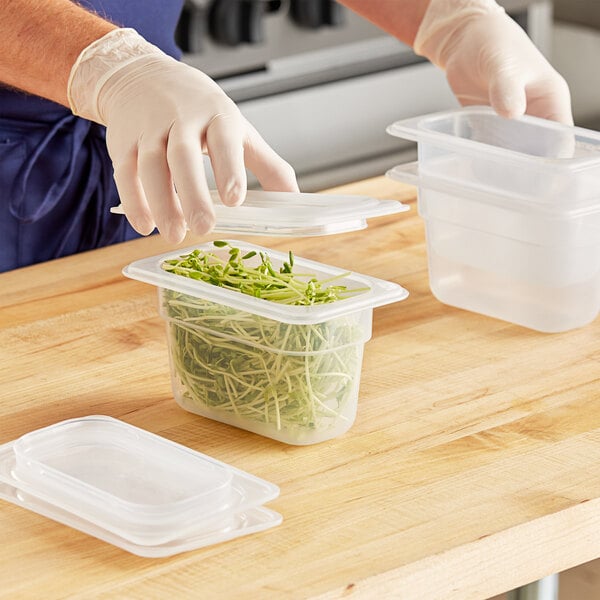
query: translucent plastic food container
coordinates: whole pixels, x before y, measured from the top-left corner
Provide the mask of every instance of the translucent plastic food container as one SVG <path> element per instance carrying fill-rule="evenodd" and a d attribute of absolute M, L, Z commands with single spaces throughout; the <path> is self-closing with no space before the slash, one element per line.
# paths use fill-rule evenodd
<path fill-rule="evenodd" d="M 502 119 L 488 107 L 470 107 L 398 121 L 387 129 L 391 135 L 418 141 L 418 163 L 398 166 L 387 173 L 391 178 L 417 185 L 419 213 L 425 219 L 431 292 L 444 303 L 501 319 L 543 332 L 559 332 L 583 326 L 596 318 L 600 310 L 600 133 L 527 116 L 513 120 Z"/>
<path fill-rule="evenodd" d="M 164 261 L 198 249 L 218 253 L 212 244 L 206 244 L 137 261 L 125 268 L 124 275 L 158 286 L 160 315 L 166 320 L 174 395 L 177 402 L 188 411 L 290 444 L 312 444 L 336 437 L 347 431 L 355 421 L 364 346 L 371 336 L 373 308 L 404 299 L 409 293 L 399 285 L 312 261 L 295 258 L 295 271 L 322 279 L 344 275 L 337 283 L 362 291 L 350 297 L 327 304 L 307 306 L 284 305 L 167 272 L 161 266 Z M 244 242 L 230 241 L 244 253 L 252 251 L 267 253 L 276 269 L 288 260 L 288 255 Z"/>
<path fill-rule="evenodd" d="M 280 516 L 263 508 L 262 504 L 277 497 L 280 491 L 277 486 L 202 454 L 153 434 L 106 416 L 92 416 L 64 421 L 32 432 L 0 448 L 0 496 L 136 553 L 148 556 L 160 556 L 226 539 L 249 533 L 248 526 L 265 528 L 282 522 Z"/>

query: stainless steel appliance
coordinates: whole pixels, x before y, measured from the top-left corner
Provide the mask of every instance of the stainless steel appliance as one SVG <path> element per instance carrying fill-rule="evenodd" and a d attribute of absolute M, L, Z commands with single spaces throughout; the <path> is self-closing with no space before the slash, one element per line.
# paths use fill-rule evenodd
<path fill-rule="evenodd" d="M 211 75 L 238 104 L 242 111 L 274 148 L 295 167 L 303 191 L 311 191 L 382 173 L 390 166 L 414 158 L 414 146 L 409 141 L 403 144 L 384 133 L 388 124 L 401 118 L 457 106 L 441 71 L 413 53 L 411 49 L 332 0 L 187 0 L 176 37 L 184 52 L 184 61 Z M 552 19 L 551 2 L 546 0 L 507 0 L 501 2 L 543 51 L 548 51 Z"/>

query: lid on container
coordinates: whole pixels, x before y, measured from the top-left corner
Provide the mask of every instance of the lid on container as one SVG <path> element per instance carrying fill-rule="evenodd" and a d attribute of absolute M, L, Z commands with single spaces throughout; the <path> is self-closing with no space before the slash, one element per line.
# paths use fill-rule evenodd
<path fill-rule="evenodd" d="M 106 416 L 91 416 L 62 422 L 28 433 L 9 445 L 14 463 L 11 480 L 3 480 L 25 492 L 134 543 L 142 545 L 162 544 L 186 534 L 192 529 L 196 532 L 223 527 L 234 514 L 277 497 L 279 490 L 276 486 L 217 460 L 151 433 Z"/>
<path fill-rule="evenodd" d="M 248 190 L 244 204 L 234 207 L 223 205 L 216 190 L 212 190 L 211 195 L 215 206 L 216 220 L 214 232 L 252 235 L 287 236 L 321 236 L 359 230 L 366 228 L 368 218 L 394 214 L 409 210 L 409 206 L 394 200 L 382 200 L 364 196 L 282 192 L 273 192 L 258 190 Z M 119 205 L 110 209 L 114 214 L 124 214 L 123 206 Z"/>
<path fill-rule="evenodd" d="M 469 106 L 415 117 L 398 121 L 388 126 L 387 132 L 391 135 L 419 142 L 430 142 L 453 148 L 457 151 L 485 153 L 506 160 L 534 163 L 538 165 L 548 163 L 554 168 L 560 166 L 576 169 L 600 164 L 600 133 L 586 129 L 564 125 L 557 122 L 526 115 L 513 119 L 507 119 L 500 116 L 491 108 L 486 106 Z"/>
<path fill-rule="evenodd" d="M 284 304 L 256 297 L 206 282 L 165 271 L 162 266 L 164 261 L 182 256 L 198 250 L 215 254 L 226 262 L 229 257 L 229 248 L 215 246 L 213 242 L 203 244 L 135 261 L 123 269 L 123 274 L 128 277 L 164 288 L 286 323 L 297 324 L 312 324 L 321 323 L 340 316 L 402 300 L 408 296 L 408 291 L 395 283 L 356 273 L 310 260 L 294 257 L 294 273 L 299 273 L 298 278 L 307 281 L 314 277 L 319 281 L 333 279 L 332 284 L 344 286 L 357 292 L 339 300 L 324 304 L 302 305 Z M 239 249 L 242 255 L 254 251 L 255 255 L 248 264 L 259 264 L 261 252 L 269 257 L 276 270 L 289 260 L 289 254 L 280 252 L 246 242 L 229 240 L 228 244 Z"/>

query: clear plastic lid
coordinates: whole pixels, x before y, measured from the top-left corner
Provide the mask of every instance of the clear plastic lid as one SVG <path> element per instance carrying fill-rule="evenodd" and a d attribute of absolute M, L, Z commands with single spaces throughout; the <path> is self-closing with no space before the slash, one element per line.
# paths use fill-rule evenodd
<path fill-rule="evenodd" d="M 184 535 L 159 544 L 140 544 L 133 542 L 80 517 L 59 506 L 23 491 L 14 473 L 15 467 L 15 459 L 11 443 L 0 447 L 0 498 L 104 541 L 136 555 L 151 558 L 166 557 L 262 531 L 278 525 L 282 522 L 282 515 L 270 509 L 262 506 L 251 507 L 236 513 L 221 523 L 214 523 L 212 527 L 203 527 L 192 528 Z"/>
<path fill-rule="evenodd" d="M 91 416 L 62 422 L 27 434 L 9 445 L 14 458 L 13 478 L 5 483 L 16 485 L 19 489 L 135 544 L 148 545 L 164 544 L 189 532 L 227 527 L 236 513 L 262 504 L 278 496 L 278 487 L 205 455 L 113 418 L 102 416 Z"/>
<path fill-rule="evenodd" d="M 211 195 L 215 206 L 216 220 L 215 232 L 250 235 L 289 236 L 321 236 L 359 230 L 367 228 L 367 219 L 408 211 L 410 207 L 395 200 L 382 200 L 364 196 L 282 192 L 271 192 L 259 190 L 248 190 L 244 203 L 236 207 L 229 207 L 222 204 L 217 191 L 212 190 Z M 114 214 L 124 214 L 123 206 L 119 205 L 110 209 Z"/>
<path fill-rule="evenodd" d="M 355 294 L 331 303 L 306 306 L 287 305 L 255 297 L 208 283 L 165 271 L 161 266 L 165 260 L 172 259 L 189 253 L 196 249 L 213 253 L 227 261 L 229 248 L 218 248 L 211 242 L 191 247 L 135 261 L 123 269 L 123 274 L 130 278 L 228 306 L 232 308 L 291 324 L 310 324 L 321 323 L 340 316 L 402 300 L 408 296 L 408 291 L 395 283 L 351 272 L 321 263 L 297 257 L 294 258 L 294 272 L 305 274 L 310 278 L 315 275 L 319 280 L 335 278 L 335 284 L 345 286 L 350 289 L 361 289 Z M 239 248 L 243 255 L 253 250 L 257 253 L 254 259 L 258 264 L 260 253 L 268 255 L 276 269 L 289 259 L 290 255 L 253 244 L 234 240 L 227 240 L 230 245 Z"/>

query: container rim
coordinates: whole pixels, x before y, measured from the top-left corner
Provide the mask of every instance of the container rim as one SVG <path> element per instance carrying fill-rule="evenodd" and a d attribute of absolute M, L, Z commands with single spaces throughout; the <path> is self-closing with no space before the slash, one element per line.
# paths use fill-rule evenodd
<path fill-rule="evenodd" d="M 368 290 L 332 303 L 307 306 L 298 306 L 286 305 L 247 295 L 234 290 L 229 290 L 201 281 L 195 280 L 165 271 L 161 266 L 162 262 L 191 252 L 196 249 L 214 251 L 213 241 L 197 245 L 135 261 L 125 267 L 122 272 L 126 277 L 185 294 L 222 304 L 229 307 L 290 324 L 318 324 L 348 314 L 366 309 L 370 309 L 403 300 L 410 295 L 408 291 L 399 284 L 356 273 L 300 257 L 294 257 L 295 265 L 324 274 L 333 276 L 346 275 L 340 282 L 352 282 L 357 287 L 368 287 Z M 227 241 L 245 252 L 252 250 L 265 253 L 271 258 L 282 263 L 288 260 L 288 254 L 249 243 L 236 240 Z"/>
<path fill-rule="evenodd" d="M 426 188 L 447 193 L 466 194 L 477 198 L 480 204 L 493 204 L 507 208 L 523 214 L 538 215 L 561 220 L 578 218 L 593 215 L 600 212 L 600 202 L 595 204 L 581 203 L 566 208 L 561 205 L 550 205 L 536 200 L 534 195 L 517 194 L 513 193 L 509 196 L 492 186 L 450 180 L 432 175 L 424 175 L 420 173 L 418 162 L 414 161 L 393 167 L 386 172 L 386 176 L 393 180 L 411 184 L 421 188 Z M 488 198 L 495 198 L 494 202 L 480 200 L 483 193 Z"/>
<path fill-rule="evenodd" d="M 595 131 L 576 126 L 571 126 L 529 115 L 523 115 L 513 120 L 540 126 L 554 131 L 572 134 L 574 138 L 581 137 L 590 138 L 598 142 L 598 150 L 596 156 L 564 157 L 544 157 L 504 148 L 475 140 L 455 136 L 426 128 L 424 124 L 427 121 L 439 121 L 457 114 L 489 115 L 503 120 L 490 106 L 473 105 L 449 110 L 441 111 L 401 120 L 388 125 L 386 132 L 390 135 L 407 139 L 417 142 L 434 142 L 447 148 L 457 149 L 459 145 L 461 152 L 480 154 L 484 152 L 489 155 L 500 157 L 506 162 L 530 163 L 538 166 L 547 165 L 554 169 L 567 169 L 572 172 L 576 172 L 600 163 L 600 132 Z"/>

